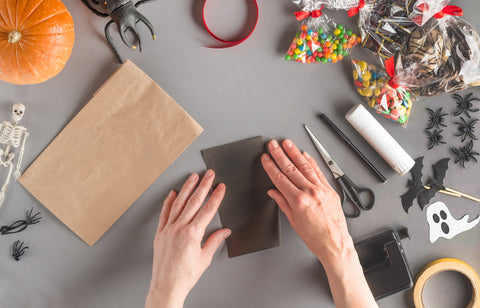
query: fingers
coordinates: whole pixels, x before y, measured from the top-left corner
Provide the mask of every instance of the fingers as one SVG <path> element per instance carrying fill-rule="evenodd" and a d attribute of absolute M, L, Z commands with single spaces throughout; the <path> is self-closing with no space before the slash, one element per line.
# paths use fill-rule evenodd
<path fill-rule="evenodd" d="M 318 185 L 320 182 L 316 172 L 312 166 L 302 154 L 292 141 L 287 139 L 283 141 L 283 148 L 294 164 L 298 169 L 304 177 L 312 183 Z"/>
<path fill-rule="evenodd" d="M 206 241 L 203 247 L 203 251 L 206 253 L 209 258 L 210 262 L 213 257 L 215 253 L 220 246 L 223 241 L 230 236 L 231 232 L 231 230 L 227 228 L 223 229 L 222 229 L 215 232 L 211 235 L 209 237 Z"/>
<path fill-rule="evenodd" d="M 159 219 L 159 223 L 157 229 L 157 233 L 162 230 L 165 226 L 168 220 L 170 214 L 171 208 L 177 195 L 175 191 L 171 191 L 165 200 L 162 207 L 161 213 Z"/>
<path fill-rule="evenodd" d="M 271 140 L 268 145 L 270 153 L 273 158 L 278 166 L 291 182 L 296 186 L 301 189 L 308 188 L 311 184 L 286 155 L 276 140 Z"/>
<path fill-rule="evenodd" d="M 268 195 L 274 200 L 282 211 L 288 217 L 286 218 L 290 218 L 292 213 L 292 210 L 289 205 L 287 201 L 283 195 L 277 190 L 273 189 L 272 189 L 268 191 Z"/>
<path fill-rule="evenodd" d="M 205 205 L 200 209 L 195 217 L 192 221 L 192 224 L 203 230 L 207 227 L 215 215 L 224 197 L 226 189 L 225 185 L 222 183 L 220 183 L 213 192 L 211 196 Z"/>
<path fill-rule="evenodd" d="M 293 197 L 300 192 L 298 188 L 285 176 L 283 172 L 279 170 L 277 166 L 270 156 L 271 155 L 264 153 L 261 160 L 263 167 L 267 173 L 269 177 L 278 190 L 280 191 L 282 195 L 286 197 L 287 201 L 291 203 L 293 201 Z"/>
<path fill-rule="evenodd" d="M 170 224 L 176 221 L 180 215 L 188 199 L 194 190 L 197 184 L 199 178 L 197 174 L 193 173 L 188 179 L 183 186 L 178 195 L 172 205 L 171 212 L 168 219 L 167 224 Z"/>
<path fill-rule="evenodd" d="M 189 223 L 196 214 L 202 205 L 212 185 L 215 175 L 212 170 L 207 170 L 205 175 L 196 189 L 188 200 L 183 211 L 178 219 L 186 222 L 184 223 Z"/>
<path fill-rule="evenodd" d="M 306 152 L 304 152 L 303 155 L 305 158 L 311 165 L 315 171 L 317 175 L 317 176 L 321 183 L 330 188 L 332 188 L 331 187 L 325 176 L 314 159 Z"/>

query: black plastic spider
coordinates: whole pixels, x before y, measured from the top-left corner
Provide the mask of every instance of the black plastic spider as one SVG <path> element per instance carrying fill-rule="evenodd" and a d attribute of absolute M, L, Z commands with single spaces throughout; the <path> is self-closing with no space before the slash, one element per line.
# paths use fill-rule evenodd
<path fill-rule="evenodd" d="M 9 225 L 7 225 L 0 227 L 0 233 L 1 235 L 17 233 L 22 231 L 26 229 L 28 225 L 32 225 L 38 223 L 41 219 L 40 212 L 38 212 L 33 215 L 32 216 L 33 210 L 33 208 L 28 211 L 27 210 L 25 220 L 18 220 Z"/>
<path fill-rule="evenodd" d="M 473 142 L 472 140 L 465 145 L 465 146 L 451 149 L 453 154 L 454 154 L 454 162 L 460 165 L 464 168 L 465 168 L 465 162 L 469 162 L 471 159 L 474 163 L 478 162 L 475 156 L 476 156 L 480 155 L 477 151 L 473 151 Z"/>
<path fill-rule="evenodd" d="M 14 242 L 12 248 L 12 257 L 17 261 L 19 261 L 22 255 L 25 253 L 26 249 L 30 249 L 29 248 L 28 246 L 23 246 L 25 242 L 18 240 Z"/>
<path fill-rule="evenodd" d="M 427 130 L 426 131 L 428 143 L 428 150 L 430 150 L 437 146 L 441 144 L 443 144 L 447 143 L 443 141 L 443 136 L 440 134 L 444 131 L 440 130 L 436 130 L 436 129 L 431 132 Z"/>
<path fill-rule="evenodd" d="M 472 102 L 475 101 L 480 101 L 480 98 L 476 97 L 472 97 L 474 93 L 470 93 L 463 97 L 458 94 L 452 94 L 456 101 L 457 107 L 457 108 L 453 113 L 454 116 L 457 116 L 463 113 L 468 117 L 470 118 L 471 117 L 469 113 L 470 112 L 476 112 L 480 110 L 480 109 L 473 109 L 473 105 Z"/>
<path fill-rule="evenodd" d="M 436 128 L 440 128 L 440 126 L 446 127 L 448 126 L 444 124 L 445 120 L 445 116 L 449 115 L 448 114 L 443 112 L 442 108 L 440 108 L 435 111 L 429 108 L 426 108 L 429 114 L 429 121 L 426 129 Z"/>
<path fill-rule="evenodd" d="M 454 135 L 457 136 L 461 137 L 461 141 L 464 142 L 467 137 L 469 137 L 473 140 L 478 140 L 478 139 L 474 133 L 476 123 L 480 120 L 476 119 L 472 119 L 467 121 L 462 117 L 460 117 L 461 122 L 455 122 L 453 123 L 458 125 L 458 133 Z"/>

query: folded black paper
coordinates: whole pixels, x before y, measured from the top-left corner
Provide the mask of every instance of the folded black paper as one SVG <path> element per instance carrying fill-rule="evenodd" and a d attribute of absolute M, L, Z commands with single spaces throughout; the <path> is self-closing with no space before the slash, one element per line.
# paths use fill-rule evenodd
<path fill-rule="evenodd" d="M 222 182 L 226 185 L 226 195 L 219 209 L 219 213 L 222 225 L 232 230 L 232 234 L 226 241 L 229 257 L 234 257 L 253 252 L 278 246 L 280 245 L 280 238 L 278 208 L 273 200 L 267 195 L 267 191 L 273 186 L 261 164 L 261 156 L 265 151 L 263 137 L 255 137 L 203 150 L 202 155 L 207 168 L 215 171 L 216 175 L 215 184 Z"/>

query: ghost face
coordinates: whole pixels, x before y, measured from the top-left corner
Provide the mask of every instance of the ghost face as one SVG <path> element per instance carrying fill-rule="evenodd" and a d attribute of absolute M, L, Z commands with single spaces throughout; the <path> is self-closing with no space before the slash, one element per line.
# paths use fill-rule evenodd
<path fill-rule="evenodd" d="M 12 118 L 15 123 L 19 122 L 22 118 L 24 114 L 25 110 L 25 106 L 24 105 L 20 103 L 17 103 L 13 105 L 12 112 Z"/>
<path fill-rule="evenodd" d="M 480 217 L 478 217 L 472 221 L 468 223 L 469 217 L 468 215 L 463 216 L 461 219 L 457 220 L 451 215 L 448 208 L 443 202 L 437 202 L 430 205 L 427 209 L 426 216 L 427 214 L 427 221 L 429 225 L 430 229 L 430 241 L 431 243 L 435 242 L 438 238 L 442 237 L 448 239 L 450 239 L 462 232 L 472 229 L 480 221 Z"/>

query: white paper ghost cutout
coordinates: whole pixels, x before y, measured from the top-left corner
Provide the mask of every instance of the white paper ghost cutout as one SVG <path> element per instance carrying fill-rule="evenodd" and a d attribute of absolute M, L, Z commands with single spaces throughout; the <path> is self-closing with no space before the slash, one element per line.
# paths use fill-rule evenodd
<path fill-rule="evenodd" d="M 449 210 L 447 206 L 442 202 L 437 202 L 430 205 L 427 209 L 426 213 L 427 217 L 427 221 L 429 225 L 430 229 L 430 241 L 431 243 L 435 242 L 438 238 L 442 237 L 448 239 L 450 239 L 463 232 L 471 229 L 477 225 L 480 220 L 480 216 L 468 223 L 469 215 L 464 215 L 461 219 L 457 220 L 451 215 Z"/>

